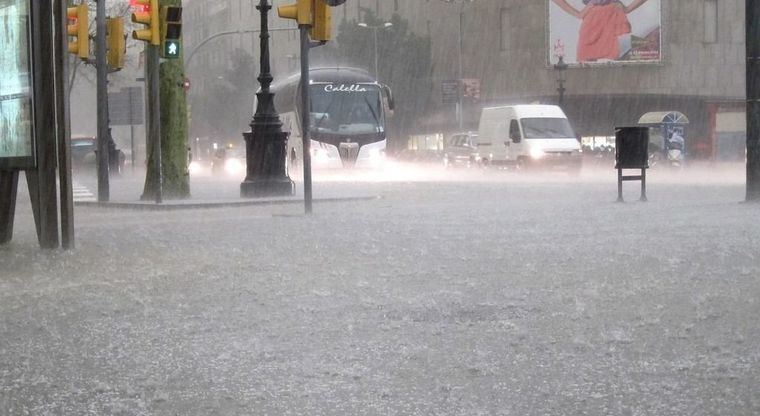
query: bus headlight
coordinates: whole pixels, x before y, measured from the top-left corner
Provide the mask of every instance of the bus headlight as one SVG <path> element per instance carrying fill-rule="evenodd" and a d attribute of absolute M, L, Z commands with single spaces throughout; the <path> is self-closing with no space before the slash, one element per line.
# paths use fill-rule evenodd
<path fill-rule="evenodd" d="M 536 147 L 532 147 L 530 150 L 530 154 L 531 158 L 535 160 L 540 159 L 545 156 L 545 152 L 540 148 Z"/>

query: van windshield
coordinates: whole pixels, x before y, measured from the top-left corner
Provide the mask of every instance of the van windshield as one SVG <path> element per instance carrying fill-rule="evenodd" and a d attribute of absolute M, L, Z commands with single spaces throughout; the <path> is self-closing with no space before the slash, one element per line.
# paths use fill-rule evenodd
<path fill-rule="evenodd" d="M 575 138 L 575 135 L 570 124 L 566 118 L 522 118 L 521 122 L 525 139 L 538 138 L 546 139 L 561 138 Z"/>

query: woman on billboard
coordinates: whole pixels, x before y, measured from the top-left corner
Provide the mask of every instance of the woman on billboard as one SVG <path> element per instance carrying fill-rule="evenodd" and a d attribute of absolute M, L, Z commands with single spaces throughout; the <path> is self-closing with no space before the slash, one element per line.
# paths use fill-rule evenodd
<path fill-rule="evenodd" d="M 584 6 L 583 10 L 578 10 L 565 0 L 553 0 L 556 5 L 566 12 L 582 21 L 579 33 L 577 52 L 577 62 L 583 62 L 603 60 L 618 60 L 621 56 L 621 50 L 618 38 L 631 33 L 631 25 L 628 19 L 627 15 L 643 5 L 647 0 L 633 0 L 628 6 L 619 0 L 583 0 Z"/>

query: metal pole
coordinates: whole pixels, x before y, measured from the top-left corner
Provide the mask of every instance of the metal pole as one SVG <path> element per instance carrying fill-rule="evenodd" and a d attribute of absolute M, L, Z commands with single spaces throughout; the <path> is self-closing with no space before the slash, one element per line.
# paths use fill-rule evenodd
<path fill-rule="evenodd" d="M 618 195 L 617 202 L 624 202 L 623 195 L 623 174 L 622 169 L 618 168 L 617 170 L 618 176 L 617 175 L 618 187 Z"/>
<path fill-rule="evenodd" d="M 60 0 L 55 0 L 55 62 L 56 68 L 55 75 L 58 136 L 58 163 L 60 190 L 61 240 L 63 249 L 75 249 L 74 217 L 73 202 L 72 177 L 70 145 L 70 122 L 68 80 L 69 72 L 67 48 L 68 40 L 66 31 L 67 23 L 67 2 Z"/>
<path fill-rule="evenodd" d="M 105 0 L 97 0 L 96 17 L 96 49 L 97 93 L 97 165 L 98 187 L 98 201 L 107 203 L 110 199 L 109 176 L 109 143 L 110 137 L 108 127 L 108 116 L 107 77 L 108 71 L 107 64 L 106 19 Z"/>
<path fill-rule="evenodd" d="M 129 109 L 130 131 L 131 160 L 132 171 L 134 174 L 135 168 L 136 153 L 135 150 L 135 134 L 134 115 L 133 110 L 134 92 L 134 88 L 128 89 L 129 93 Z"/>
<path fill-rule="evenodd" d="M 156 204 L 162 204 L 162 189 L 163 185 L 162 166 L 161 143 L 160 114 L 160 89 L 159 76 L 160 52 L 158 46 L 151 45 L 147 45 L 147 67 L 150 72 L 148 77 L 149 121 L 149 132 L 148 136 L 153 146 L 154 157 L 155 181 L 155 200 Z"/>
<path fill-rule="evenodd" d="M 313 213 L 312 174 L 310 147 L 311 136 L 310 133 L 310 114 L 309 91 L 309 62 L 310 42 L 308 33 L 309 25 L 300 25 L 301 71 L 301 121 L 303 156 L 304 180 L 304 192 L 305 212 L 308 216 Z"/>
<path fill-rule="evenodd" d="M 378 29 L 380 28 L 375 27 L 374 29 L 373 27 L 374 37 L 374 59 L 375 79 L 379 81 L 378 60 Z"/>
<path fill-rule="evenodd" d="M 463 29 L 464 7 L 465 3 L 462 1 L 460 9 L 459 20 L 458 57 L 458 69 L 459 89 L 458 112 L 457 110 L 459 130 L 463 132 L 463 87 L 462 83 L 463 75 L 463 62 L 462 58 L 463 50 Z"/>
<path fill-rule="evenodd" d="M 746 53 L 747 57 L 746 74 L 747 142 L 746 201 L 760 201 L 760 0 L 746 0 Z"/>
<path fill-rule="evenodd" d="M 648 201 L 646 193 L 646 169 L 642 167 L 641 172 L 641 190 L 640 201 L 644 202 Z"/>

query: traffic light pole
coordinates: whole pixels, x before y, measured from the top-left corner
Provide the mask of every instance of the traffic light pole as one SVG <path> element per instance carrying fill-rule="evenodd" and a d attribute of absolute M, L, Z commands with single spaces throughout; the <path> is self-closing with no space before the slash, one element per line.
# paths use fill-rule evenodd
<path fill-rule="evenodd" d="M 107 81 L 108 69 L 107 63 L 106 18 L 105 0 L 97 0 L 96 19 L 96 49 L 97 93 L 97 166 L 98 188 L 98 201 L 107 203 L 110 199 L 109 174 L 109 149 L 110 139 L 108 113 Z"/>
<path fill-rule="evenodd" d="M 313 210 L 312 177 L 311 155 L 310 148 L 311 141 L 310 126 L 309 80 L 309 56 L 311 46 L 309 36 L 310 25 L 299 25 L 300 33 L 301 61 L 301 122 L 303 158 L 303 168 L 305 213 L 308 215 L 312 214 Z"/>
<path fill-rule="evenodd" d="M 153 157 L 155 173 L 154 179 L 155 197 L 156 204 L 162 204 L 163 179 L 162 164 L 160 120 L 160 76 L 159 72 L 160 68 L 160 47 L 155 45 L 147 44 L 146 47 L 147 60 L 146 65 L 146 70 L 148 105 L 148 141 L 153 147 Z"/>
<path fill-rule="evenodd" d="M 747 59 L 746 72 L 747 144 L 746 201 L 760 202 L 760 0 L 746 0 L 746 53 Z"/>

